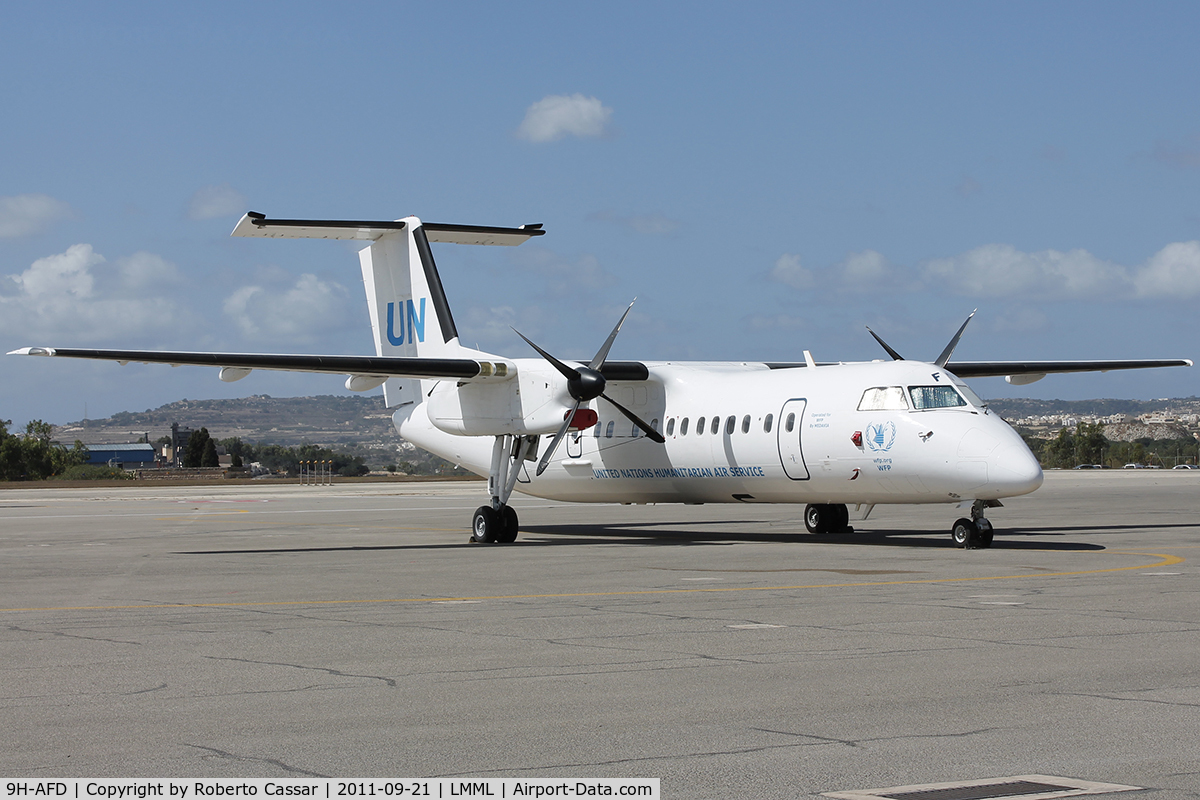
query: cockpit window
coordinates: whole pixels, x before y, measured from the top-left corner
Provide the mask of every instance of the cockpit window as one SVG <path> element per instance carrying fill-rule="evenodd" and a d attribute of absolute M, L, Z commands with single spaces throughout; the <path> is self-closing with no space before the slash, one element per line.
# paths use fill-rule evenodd
<path fill-rule="evenodd" d="M 868 389 L 864 392 L 858 407 L 858 411 L 883 410 L 906 410 L 908 406 L 904 396 L 903 387 L 896 386 L 894 387 L 876 387 Z"/>
<path fill-rule="evenodd" d="M 955 382 L 955 384 L 958 390 L 967 400 L 969 404 L 984 409 L 988 408 L 986 403 L 964 383 Z"/>
<path fill-rule="evenodd" d="M 909 392 L 914 409 L 921 410 L 967 406 L 967 401 L 956 391 L 955 387 L 946 385 L 936 385 L 934 386 L 909 386 Z"/>

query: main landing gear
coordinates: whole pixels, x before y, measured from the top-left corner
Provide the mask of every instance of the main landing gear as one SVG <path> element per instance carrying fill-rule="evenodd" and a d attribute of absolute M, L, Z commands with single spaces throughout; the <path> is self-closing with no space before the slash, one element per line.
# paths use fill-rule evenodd
<path fill-rule="evenodd" d="M 502 435 L 495 437 L 489 474 L 488 485 L 491 503 L 476 510 L 473 517 L 470 543 L 513 543 L 517 538 L 519 526 L 517 514 L 507 503 L 513 491 L 523 461 L 536 456 L 537 436 L 520 436 Z"/>
<path fill-rule="evenodd" d="M 806 528 L 810 533 L 853 533 L 853 528 L 849 526 L 849 514 L 846 504 L 808 504 L 804 512 L 804 520 Z"/>
<path fill-rule="evenodd" d="M 991 523 L 985 516 L 986 508 L 1000 505 L 999 501 L 991 501 L 975 500 L 972 506 L 970 518 L 960 518 L 953 525 L 951 535 L 956 546 L 967 549 L 978 549 L 989 548 L 993 541 L 993 528 Z"/>

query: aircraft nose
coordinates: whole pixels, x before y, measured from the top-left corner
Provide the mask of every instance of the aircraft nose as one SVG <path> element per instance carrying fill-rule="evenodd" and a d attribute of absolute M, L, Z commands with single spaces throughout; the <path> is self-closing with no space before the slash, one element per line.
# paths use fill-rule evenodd
<path fill-rule="evenodd" d="M 1013 437 L 1003 441 L 996 451 L 992 478 L 994 483 L 1000 483 L 1004 489 L 1004 496 L 1015 496 L 1032 492 L 1042 485 L 1044 478 L 1039 462 L 1022 440 L 1014 433 Z"/>

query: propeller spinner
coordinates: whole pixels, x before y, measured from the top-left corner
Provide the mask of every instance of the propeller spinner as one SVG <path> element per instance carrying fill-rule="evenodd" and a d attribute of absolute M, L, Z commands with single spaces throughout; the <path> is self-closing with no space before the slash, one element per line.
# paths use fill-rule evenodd
<path fill-rule="evenodd" d="M 606 386 L 606 380 L 601 371 L 603 365 L 619 331 L 632 308 L 631 302 L 605 342 L 587 366 L 573 367 L 564 363 L 514 329 L 517 334 L 550 363 L 567 379 L 568 392 L 575 402 L 555 436 L 539 461 L 536 472 L 539 476 L 544 472 L 561 441 L 571 426 L 576 413 L 582 404 L 600 397 L 613 406 L 646 434 L 647 438 L 661 444 L 666 440 L 660 433 L 631 411 L 604 393 Z"/>

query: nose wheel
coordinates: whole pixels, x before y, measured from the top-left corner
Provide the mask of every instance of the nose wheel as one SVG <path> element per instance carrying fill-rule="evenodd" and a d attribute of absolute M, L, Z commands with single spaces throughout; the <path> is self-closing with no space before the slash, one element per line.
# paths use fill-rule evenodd
<path fill-rule="evenodd" d="M 988 506 L 985 502 L 976 500 L 972 507 L 972 518 L 959 518 L 952 527 L 951 536 L 954 543 L 957 547 L 965 549 L 985 549 L 991 547 L 993 540 L 993 528 L 991 522 L 982 514 Z M 997 505 L 999 501 L 991 501 Z"/>

